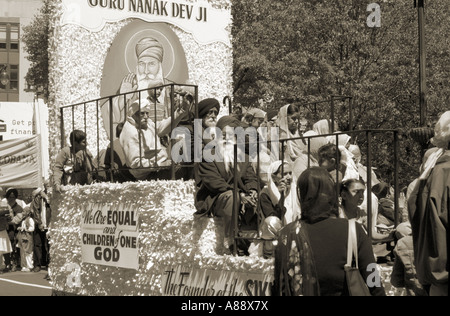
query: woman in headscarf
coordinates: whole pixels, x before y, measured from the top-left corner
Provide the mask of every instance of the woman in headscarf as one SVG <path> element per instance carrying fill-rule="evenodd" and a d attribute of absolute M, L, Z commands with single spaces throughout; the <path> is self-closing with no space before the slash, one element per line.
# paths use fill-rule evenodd
<path fill-rule="evenodd" d="M 351 136 L 344 134 L 335 134 L 337 135 L 327 136 L 329 143 L 339 146 L 337 147 L 341 153 L 341 159 L 340 163 L 346 166 L 345 173 L 342 181 L 349 179 L 359 179 L 359 173 L 356 164 L 353 159 L 353 155 L 348 149 L 350 145 Z M 335 133 L 340 133 L 339 131 Z"/>
<path fill-rule="evenodd" d="M 358 171 L 359 175 L 360 178 L 364 180 L 365 183 L 367 183 L 367 167 L 362 164 L 361 161 L 361 152 L 359 146 L 355 144 L 350 144 L 348 148 L 348 150 L 353 156 L 353 161 L 354 161 Z M 380 182 L 377 178 L 377 176 L 373 170 L 373 168 L 372 167 L 371 178 L 371 187 L 372 187 Z"/>
<path fill-rule="evenodd" d="M 315 166 L 319 166 L 319 158 L 318 154 L 319 148 L 327 143 L 326 137 L 309 137 L 311 136 L 318 136 L 317 132 L 311 130 L 303 134 L 304 137 L 308 137 L 307 139 L 304 139 L 306 143 L 305 148 L 302 152 L 302 154 L 297 157 L 294 163 L 293 173 L 296 179 L 298 179 L 301 173 L 309 167 Z M 309 150 L 308 147 L 308 139 L 309 141 Z M 309 159 L 309 164 L 307 163 Z"/>
<path fill-rule="evenodd" d="M 290 163 L 286 162 L 283 163 L 279 160 L 272 163 L 271 164 L 268 170 L 268 184 L 260 191 L 260 204 L 262 213 L 267 221 L 265 221 L 269 226 L 274 217 L 285 225 L 299 218 L 300 218 L 300 207 L 295 194 L 296 184 L 292 177 L 292 167 Z M 276 237 L 276 233 L 275 235 L 269 237 Z"/>
<path fill-rule="evenodd" d="M 270 257 L 273 252 L 273 242 L 278 236 L 280 230 L 285 225 L 300 217 L 300 207 L 296 195 L 296 186 L 295 181 L 292 181 L 292 167 L 289 163 L 278 160 L 270 164 L 268 171 L 268 182 L 261 191 L 259 199 L 262 221 L 260 229 L 261 237 L 264 241 L 264 257 Z"/>
<path fill-rule="evenodd" d="M 279 139 L 287 139 L 291 138 L 300 137 L 298 122 L 299 122 L 299 112 L 298 107 L 292 104 L 288 104 L 280 108 L 277 120 L 277 124 L 280 130 L 280 134 Z M 284 142 L 284 156 L 286 160 L 293 162 L 301 153 L 304 150 L 305 146 L 301 139 L 297 139 Z"/>
<path fill-rule="evenodd" d="M 337 197 L 334 184 L 326 170 L 320 167 L 311 167 L 303 172 L 298 181 L 297 190 L 302 210 L 301 221 L 296 221 L 283 228 L 280 234 L 275 256 L 275 275 L 273 295 L 312 295 L 335 296 L 349 295 L 345 281 L 344 268 L 347 258 L 348 220 L 339 218 Z M 356 223 L 358 250 L 358 262 L 361 274 L 364 280 L 374 276 L 380 280 L 377 270 L 373 271 L 367 268 L 376 264 L 371 242 L 361 225 Z M 386 295 L 380 282 L 369 289 L 372 295 Z"/>
<path fill-rule="evenodd" d="M 327 119 L 322 119 L 313 124 L 313 131 L 317 133 L 319 135 L 330 134 L 331 132 L 331 122 Z"/>

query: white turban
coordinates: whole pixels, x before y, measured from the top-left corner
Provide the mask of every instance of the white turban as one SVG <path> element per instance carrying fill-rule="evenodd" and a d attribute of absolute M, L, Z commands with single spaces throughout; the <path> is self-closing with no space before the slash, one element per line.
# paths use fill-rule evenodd
<path fill-rule="evenodd" d="M 438 121 L 435 126 L 434 132 L 434 136 L 431 140 L 432 144 L 439 148 L 443 148 L 447 149 L 448 144 L 450 141 L 450 111 L 448 111 L 443 114 L 442 115 Z"/>
<path fill-rule="evenodd" d="M 435 126 L 435 136 L 431 139 L 431 143 L 437 147 L 438 149 L 432 152 L 426 160 L 422 165 L 423 171 L 420 177 L 421 180 L 425 179 L 429 176 L 437 161 L 444 153 L 448 149 L 448 145 L 450 142 L 450 111 L 443 113 Z"/>
<path fill-rule="evenodd" d="M 142 112 L 151 112 L 150 103 L 148 99 L 141 99 L 140 103 L 139 100 L 134 101 L 129 107 L 128 110 L 128 116 L 132 117 L 134 114 L 140 110 Z"/>
<path fill-rule="evenodd" d="M 163 58 L 163 55 L 164 51 L 162 45 L 156 39 L 149 37 L 145 37 L 147 38 L 142 38 L 136 45 L 136 55 L 138 59 L 145 56 L 152 57 L 162 62 Z"/>

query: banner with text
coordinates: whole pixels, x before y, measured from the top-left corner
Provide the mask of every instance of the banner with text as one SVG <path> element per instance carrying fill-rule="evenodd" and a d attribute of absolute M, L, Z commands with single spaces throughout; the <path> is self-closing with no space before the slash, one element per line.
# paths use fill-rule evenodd
<path fill-rule="evenodd" d="M 218 270 L 200 269 L 195 269 L 184 267 L 181 264 L 174 267 L 166 267 L 162 273 L 161 288 L 163 296 L 270 296 L 273 279 L 273 275 L 265 273 L 247 273 Z"/>
<path fill-rule="evenodd" d="M 139 228 L 138 211 L 129 205 L 119 204 L 88 203 L 82 208 L 81 225 L 81 236 L 82 262 L 125 268 L 135 269 L 139 269 L 139 247 L 138 242 Z"/>
<path fill-rule="evenodd" d="M 35 134 L 35 136 L 12 139 L 4 141 L 0 141 L 0 186 L 4 186 L 20 188 L 35 188 L 41 186 L 40 145 L 39 139 Z"/>
<path fill-rule="evenodd" d="M 137 18 L 149 22 L 163 22 L 172 24 L 177 26 L 186 32 L 191 33 L 198 42 L 202 44 L 207 44 L 215 42 L 222 42 L 231 47 L 230 36 L 227 29 L 231 23 L 231 9 L 216 9 L 206 0 L 200 0 L 193 2 L 182 0 L 63 0 L 64 12 L 62 19 L 62 24 L 75 24 L 95 32 L 100 31 L 106 23 L 115 22 L 130 18 Z"/>
<path fill-rule="evenodd" d="M 33 135 L 33 126 L 34 122 L 33 117 L 34 114 L 33 109 L 33 103 L 19 102 L 0 102 L 0 135 L 2 140 L 6 140 L 19 138 L 28 137 Z"/>

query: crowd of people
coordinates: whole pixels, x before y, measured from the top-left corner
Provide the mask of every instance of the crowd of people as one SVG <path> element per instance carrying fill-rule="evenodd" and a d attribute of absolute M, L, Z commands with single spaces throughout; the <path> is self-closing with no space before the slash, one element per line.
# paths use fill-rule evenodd
<path fill-rule="evenodd" d="M 417 295 L 443 293 L 442 284 L 448 284 L 445 247 L 446 218 L 441 212 L 446 207 L 442 187 L 448 187 L 449 176 L 442 178 L 442 173 L 448 172 L 449 112 L 444 113 L 437 124 L 432 142 L 436 146 L 427 153 L 421 168 L 421 177 L 413 181 L 407 191 L 398 193 L 400 210 L 394 210 L 394 191 L 391 183 L 362 164 L 361 152 L 357 143 L 329 120 L 323 119 L 314 122 L 296 105 L 288 104 L 275 111 L 267 112 L 254 108 L 244 113 L 232 113 L 219 118 L 220 104 L 214 97 L 198 102 L 198 117 L 201 122 L 200 143 L 195 144 L 194 119 L 191 100 L 187 107 L 177 107 L 173 119 L 166 117 L 156 123 L 151 120 L 151 100 L 135 100 L 129 105 L 125 122 L 117 126 L 117 141 L 113 143 L 115 161 L 111 162 L 111 152 L 103 156 L 103 164 L 118 172 L 122 165 L 131 176 L 119 177 L 115 181 L 170 179 L 170 175 L 155 167 L 170 167 L 174 156 L 191 158 L 177 162 L 176 179 L 195 180 L 196 189 L 195 198 L 196 216 L 222 217 L 224 224 L 224 248 L 242 255 L 249 255 L 251 239 L 240 238 L 236 243 L 232 210 L 238 205 L 238 229 L 257 229 L 261 240 L 260 255 L 266 258 L 274 257 L 277 264 L 281 262 L 292 264 L 292 257 L 299 258 L 290 247 L 281 247 L 279 243 L 298 242 L 305 236 L 308 244 L 301 255 L 314 266 L 314 278 L 319 284 L 310 284 L 311 290 L 320 285 L 321 295 L 335 295 L 346 294 L 343 278 L 348 220 L 353 219 L 357 221 L 358 244 L 361 273 L 367 278 L 366 266 L 378 260 L 372 244 L 394 241 L 397 247 L 388 253 L 394 268 L 392 283 L 398 285 L 411 285 L 409 293 Z M 54 182 L 57 191 L 61 191 L 61 184 L 79 183 L 86 184 L 92 183 L 99 159 L 94 159 L 86 147 L 86 133 L 74 130 L 70 137 L 71 145 L 62 150 L 55 165 Z M 257 128 L 255 142 L 263 141 L 256 160 L 247 134 L 245 146 L 241 148 L 235 129 Z M 186 135 L 170 143 L 170 125 L 187 129 Z M 293 266 L 276 266 L 281 275 L 291 278 L 290 268 L 295 269 L 295 261 Z M 275 128 L 279 134 L 261 133 L 260 127 Z M 373 295 L 385 295 L 382 286 L 370 289 Z M 440 204 L 426 202 L 435 191 Z M 203 153 L 199 161 L 194 159 L 198 145 Z M 437 247 L 417 247 L 431 242 Z M 288 293 L 302 293 L 298 288 Z M 287 283 L 300 285 L 292 279 Z M 369 172 L 372 183 L 367 183 Z M 183 146 L 173 146 L 180 141 Z M 185 161 L 196 163 L 184 165 Z M 399 272 L 400 267 L 408 273 Z M 424 221 L 424 216 L 432 216 Z"/>
<path fill-rule="evenodd" d="M 47 267 L 49 262 L 49 244 L 47 236 L 47 231 L 51 218 L 51 210 L 48 197 L 46 193 L 46 189 L 38 188 L 34 190 L 31 195 L 31 201 L 27 204 L 24 200 L 20 199 L 18 190 L 14 188 L 9 188 L 4 191 L 0 187 L 0 193 L 2 197 L 0 209 L 0 273 L 20 271 L 27 272 L 39 272 L 43 267 Z M 49 278 L 48 273 L 46 278 Z"/>

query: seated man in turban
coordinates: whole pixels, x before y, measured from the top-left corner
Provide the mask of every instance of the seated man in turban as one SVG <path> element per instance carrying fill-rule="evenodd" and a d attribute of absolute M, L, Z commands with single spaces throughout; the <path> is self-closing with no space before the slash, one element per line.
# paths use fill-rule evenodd
<path fill-rule="evenodd" d="M 195 199 L 195 205 L 197 210 L 196 215 L 200 216 L 205 215 L 221 217 L 224 221 L 224 246 L 231 249 L 234 239 L 232 218 L 234 194 L 233 195 L 234 183 L 234 145 L 236 141 L 235 137 L 228 132 L 236 128 L 241 126 L 241 122 L 234 117 L 230 116 L 223 116 L 217 123 L 216 127 L 220 129 L 224 137 L 217 135 L 215 141 L 217 146 L 215 147 L 214 160 L 200 162 L 196 171 L 197 187 Z M 258 184 L 256 175 L 250 163 L 248 158 L 238 146 L 237 161 L 237 178 L 239 204 L 251 207 L 256 207 Z M 241 249 L 244 253 L 247 251 L 248 245 L 243 246 Z M 245 217 L 252 214 L 244 214 Z"/>
<path fill-rule="evenodd" d="M 177 163 L 180 163 L 181 169 L 177 171 L 176 179 L 185 179 L 183 180 L 194 179 L 195 170 L 194 169 L 198 167 L 194 162 L 199 162 L 203 147 L 204 145 L 212 140 L 215 134 L 215 128 L 217 121 L 217 117 L 220 110 L 220 102 L 214 98 L 206 98 L 198 103 L 198 120 L 201 121 L 201 126 L 197 126 L 197 131 L 194 125 L 194 119 L 195 114 L 193 109 L 188 115 L 184 115 L 176 129 L 172 130 L 171 138 L 175 140 L 172 150 L 172 160 Z M 196 141 L 199 144 L 197 149 L 195 145 Z"/>
<path fill-rule="evenodd" d="M 144 99 L 135 101 L 129 106 L 127 120 L 124 125 L 120 137 L 120 143 L 125 154 L 127 166 L 130 168 L 130 173 L 138 180 L 144 180 L 148 179 L 153 170 L 150 168 L 155 167 L 168 166 L 172 163 L 169 158 L 168 148 L 164 147 L 160 141 L 160 137 L 166 135 L 170 130 L 171 119 L 170 117 L 155 124 L 149 116 L 151 109 L 150 103 L 148 99 Z M 175 113 L 174 124 L 178 124 L 181 117 L 180 113 Z"/>

